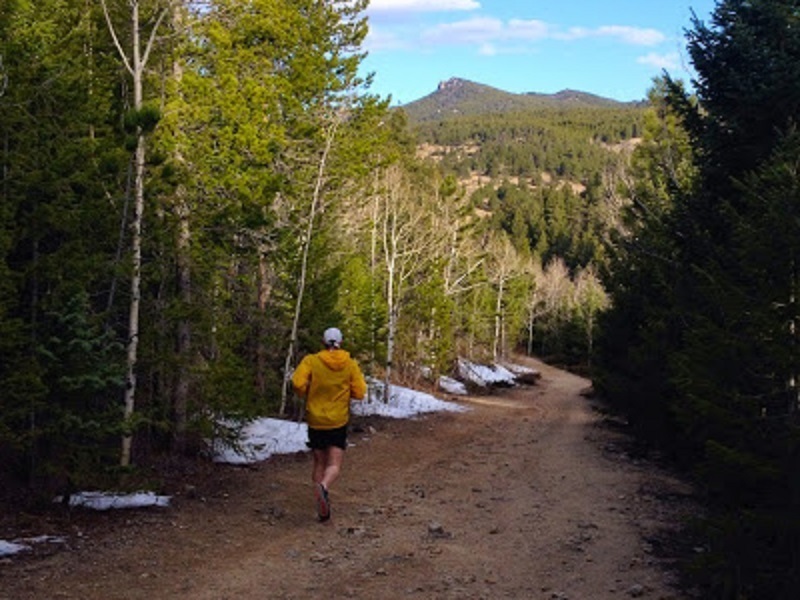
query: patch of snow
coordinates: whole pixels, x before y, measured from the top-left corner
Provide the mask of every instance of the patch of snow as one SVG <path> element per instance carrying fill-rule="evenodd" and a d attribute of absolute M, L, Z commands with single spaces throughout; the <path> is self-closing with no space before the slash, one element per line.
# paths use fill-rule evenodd
<path fill-rule="evenodd" d="M 503 365 L 511 372 L 516 375 L 534 374 L 538 372 L 537 370 L 527 366 L 510 363 Z"/>
<path fill-rule="evenodd" d="M 20 543 L 19 542 L 30 544 L 36 544 L 48 542 L 51 543 L 66 543 L 66 539 L 62 537 L 58 536 L 40 535 L 41 536 L 27 537 L 18 539 L 13 541 Z"/>
<path fill-rule="evenodd" d="M 82 507 L 102 511 L 112 509 L 149 507 L 153 506 L 164 507 L 169 506 L 170 496 L 158 496 L 152 492 L 138 492 L 130 494 L 120 494 L 109 492 L 92 491 L 94 492 L 83 492 L 71 495 L 69 499 L 69 505 L 75 507 Z M 62 502 L 63 497 L 55 497 L 54 502 Z"/>
<path fill-rule="evenodd" d="M 243 427 L 239 438 L 234 445 L 219 441 L 212 445 L 212 454 L 214 462 L 241 465 L 264 461 L 274 454 L 286 454 L 307 451 L 307 424 L 268 418 L 258 418 Z M 392 386 L 392 393 L 387 404 L 376 400 L 351 402 L 352 415 L 363 416 L 373 415 L 392 418 L 412 418 L 417 415 L 431 412 L 462 411 L 467 409 L 457 404 L 440 400 L 429 394 L 413 390 L 400 386 Z M 382 397 L 383 383 L 375 380 L 369 380 L 370 392 L 369 397 Z"/>
<path fill-rule="evenodd" d="M 290 454 L 307 450 L 306 442 L 308 437 L 306 424 L 290 421 L 268 418 L 260 418 L 254 420 L 243 427 L 237 444 L 238 448 L 232 446 L 221 441 L 217 441 L 212 449 L 213 459 L 217 463 L 238 464 L 249 464 L 265 460 L 274 454 Z"/>
<path fill-rule="evenodd" d="M 9 556 L 21 552 L 26 551 L 30 551 L 32 548 L 28 545 L 5 541 L 0 539 L 0 557 Z"/>
<path fill-rule="evenodd" d="M 62 537 L 44 535 L 32 537 L 21 538 L 10 541 L 0 540 L 0 557 L 8 556 L 22 552 L 32 550 L 32 545 L 49 542 L 52 543 L 66 543 L 66 539 Z"/>
<path fill-rule="evenodd" d="M 377 400 L 351 403 L 351 410 L 354 415 L 365 416 L 373 415 L 391 418 L 412 418 L 420 414 L 435 412 L 464 412 L 466 408 L 455 403 L 440 400 L 429 394 L 394 385 L 391 388 L 390 396 L 387 403 Z M 369 385 L 376 389 L 378 399 L 382 396 L 383 382 L 371 381 Z"/>
<path fill-rule="evenodd" d="M 486 387 L 499 384 L 506 385 L 515 385 L 515 374 L 505 367 L 497 364 L 488 366 L 474 363 L 465 359 L 459 359 L 458 364 L 459 375 L 464 379 L 482 387 Z"/>
<path fill-rule="evenodd" d="M 464 383 L 450 377 L 444 376 L 439 377 L 439 386 L 447 393 L 455 395 L 467 395 L 468 393 L 467 389 Z"/>

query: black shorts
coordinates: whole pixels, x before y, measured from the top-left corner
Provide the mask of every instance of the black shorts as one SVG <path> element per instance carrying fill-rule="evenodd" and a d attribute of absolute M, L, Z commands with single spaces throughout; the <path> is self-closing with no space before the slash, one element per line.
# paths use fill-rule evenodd
<path fill-rule="evenodd" d="M 308 427 L 308 438 L 307 446 L 312 449 L 318 449 L 323 450 L 331 446 L 335 446 L 345 450 L 347 446 L 347 425 L 335 429 L 325 430 L 315 429 Z"/>

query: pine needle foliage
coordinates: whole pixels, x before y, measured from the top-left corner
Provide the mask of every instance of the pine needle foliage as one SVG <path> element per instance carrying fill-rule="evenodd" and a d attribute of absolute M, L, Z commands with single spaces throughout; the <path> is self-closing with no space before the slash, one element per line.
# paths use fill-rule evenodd
<path fill-rule="evenodd" d="M 709 25 L 696 19 L 688 36 L 690 54 L 698 73 L 696 101 L 668 77 L 660 88 L 668 108 L 661 121 L 669 126 L 669 111 L 678 117 L 685 135 L 676 130 L 639 159 L 661 173 L 666 186 L 639 188 L 638 209 L 622 266 L 611 279 L 613 309 L 605 317 L 596 383 L 649 440 L 693 471 L 711 509 L 700 534 L 708 537 L 708 552 L 700 557 L 692 574 L 706 597 L 791 599 L 800 593 L 800 544 L 798 480 L 797 296 L 798 222 L 798 143 L 795 123 L 800 107 L 800 37 L 797 2 L 774 0 L 731 0 L 719 2 Z M 658 157 L 683 157 L 686 138 L 691 146 L 692 168 L 667 170 Z"/>

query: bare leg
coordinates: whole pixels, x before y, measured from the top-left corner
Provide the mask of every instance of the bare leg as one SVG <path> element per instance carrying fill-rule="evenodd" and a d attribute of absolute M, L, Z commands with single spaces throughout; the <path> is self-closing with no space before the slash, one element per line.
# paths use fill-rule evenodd
<path fill-rule="evenodd" d="M 313 458 L 312 481 L 315 483 L 321 483 L 328 491 L 340 475 L 344 456 L 344 450 L 335 446 L 331 446 L 325 449 L 313 449 Z"/>
<path fill-rule="evenodd" d="M 341 448 L 333 446 L 323 449 L 312 449 L 313 460 L 312 477 L 314 485 L 314 492 L 319 520 L 325 522 L 330 519 L 330 505 L 328 495 L 330 487 L 340 474 L 343 460 L 344 452 Z"/>
<path fill-rule="evenodd" d="M 343 462 L 344 454 L 344 450 L 335 446 L 331 446 L 326 449 L 325 454 L 325 464 L 321 479 L 319 481 L 328 491 L 333 484 L 337 480 L 340 474 Z"/>
<path fill-rule="evenodd" d="M 312 452 L 313 459 L 312 476 L 312 482 L 316 484 L 322 482 L 327 461 L 327 451 L 323 449 L 313 449 Z"/>

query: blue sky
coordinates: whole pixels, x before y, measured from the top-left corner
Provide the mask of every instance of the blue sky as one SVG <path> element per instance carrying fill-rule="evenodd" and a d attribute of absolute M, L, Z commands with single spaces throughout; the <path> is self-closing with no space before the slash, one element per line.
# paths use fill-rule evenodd
<path fill-rule="evenodd" d="M 554 93 L 567 88 L 588 92 L 623 101 L 643 99 L 656 76 L 666 69 L 672 76 L 690 82 L 691 66 L 685 47 L 685 30 L 691 28 L 691 10 L 708 23 L 716 0 L 372 0 L 367 12 L 371 29 L 364 46 L 369 53 L 363 64 L 363 71 L 376 74 L 371 91 L 385 97 L 391 95 L 394 104 L 405 104 L 433 92 L 440 81 L 458 77 L 517 93 L 531 92 Z"/>

